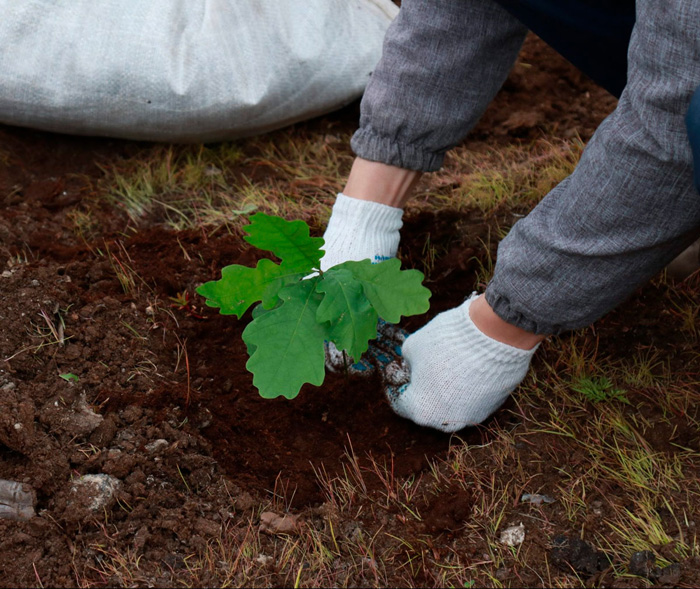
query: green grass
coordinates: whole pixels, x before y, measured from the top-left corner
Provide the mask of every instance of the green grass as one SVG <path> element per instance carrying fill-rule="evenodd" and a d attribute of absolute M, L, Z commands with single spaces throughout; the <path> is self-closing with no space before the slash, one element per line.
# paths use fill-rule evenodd
<path fill-rule="evenodd" d="M 292 128 L 265 136 L 210 146 L 168 146 L 156 145 L 135 157 L 104 167 L 104 175 L 99 191 L 110 205 L 124 212 L 131 223 L 137 227 L 147 224 L 160 223 L 176 230 L 204 227 L 209 229 L 238 227 L 249 213 L 260 211 L 292 218 L 328 217 L 334 195 L 342 189 L 342 180 L 349 170 L 352 158 L 348 151 L 339 150 L 333 145 L 348 143 L 349 136 L 329 142 L 328 136 L 297 136 Z M 89 225 L 89 215 L 75 215 L 74 222 L 79 232 L 84 233 Z"/>
<path fill-rule="evenodd" d="M 243 156 L 236 144 L 223 144 L 216 147 L 194 146 L 177 147 L 169 146 L 154 146 L 145 157 L 140 156 L 106 168 L 102 188 L 109 203 L 125 212 L 129 219 L 137 226 L 145 220 L 162 222 L 174 229 L 183 229 L 202 225 L 206 226 L 225 224 L 237 216 L 253 210 L 242 194 L 233 190 L 225 171 L 239 163 Z"/>
<path fill-rule="evenodd" d="M 466 146 L 459 147 L 449 153 L 442 170 L 431 177 L 425 190 L 425 198 L 439 203 L 443 206 L 460 210 L 475 208 L 485 214 L 493 215 L 500 211 L 518 214 L 523 214 L 531 208 L 548 192 L 571 173 L 579 160 L 584 145 L 579 139 L 566 141 L 539 140 L 528 144 L 519 144 L 500 149 L 473 150 Z"/>
<path fill-rule="evenodd" d="M 620 401 L 624 403 L 629 403 L 624 389 L 617 388 L 606 376 L 592 377 L 585 376 L 580 378 L 571 384 L 572 390 L 582 395 L 588 400 L 593 403 Z"/>

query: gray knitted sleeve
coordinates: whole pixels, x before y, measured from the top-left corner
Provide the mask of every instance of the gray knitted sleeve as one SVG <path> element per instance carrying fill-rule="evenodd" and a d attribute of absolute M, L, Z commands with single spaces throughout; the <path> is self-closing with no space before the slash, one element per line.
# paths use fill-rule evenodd
<path fill-rule="evenodd" d="M 520 23 L 492 0 L 404 0 L 398 16 L 387 31 L 383 47 L 383 55 L 372 76 L 362 100 L 360 126 L 352 138 L 351 145 L 356 154 L 362 158 L 420 171 L 435 171 L 441 166 L 446 151 L 461 141 L 476 123 L 501 87 L 514 63 L 527 31 Z"/>
<path fill-rule="evenodd" d="M 517 222 L 500 246 L 493 280 L 486 293 L 487 300 L 502 318 L 532 332 L 555 333 L 588 325 L 626 299 L 635 289 L 656 274 L 700 233 L 700 198 L 693 183 L 692 154 L 684 120 L 694 91 L 700 83 L 700 3 L 695 0 L 637 0 L 637 17 L 628 52 L 628 82 L 616 109 L 600 126 L 586 148 L 574 173 L 549 193 L 527 217 Z"/>

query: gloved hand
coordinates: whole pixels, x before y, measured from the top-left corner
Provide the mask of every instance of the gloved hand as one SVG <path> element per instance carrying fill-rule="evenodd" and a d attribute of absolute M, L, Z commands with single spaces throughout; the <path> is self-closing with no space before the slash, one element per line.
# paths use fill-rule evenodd
<path fill-rule="evenodd" d="M 356 363 L 342 351 L 338 350 L 332 342 L 326 342 L 326 369 L 334 373 L 346 373 L 351 375 L 368 376 L 378 371 L 382 374 L 387 366 L 401 355 L 401 347 L 408 335 L 406 331 L 393 324 L 388 323 L 379 319 L 376 339 L 370 341 L 368 350 Z"/>
<path fill-rule="evenodd" d="M 477 295 L 473 295 L 457 308 L 441 313 L 420 330 L 407 337 L 402 348 L 392 361 L 383 367 L 383 377 L 386 394 L 390 404 L 396 413 L 418 424 L 447 432 L 452 432 L 480 423 L 497 410 L 527 374 L 531 359 L 539 344 L 530 350 L 516 348 L 488 337 L 475 326 L 469 315 L 469 306 Z"/>
<path fill-rule="evenodd" d="M 328 224 L 323 236 L 325 253 L 320 263 L 322 271 L 346 261 L 360 261 L 368 258 L 374 263 L 395 257 L 398 249 L 403 210 L 378 203 L 352 198 L 339 193 L 333 207 Z"/>
<path fill-rule="evenodd" d="M 352 198 L 340 193 L 337 197 L 324 236 L 324 255 L 320 263 L 322 271 L 346 261 L 357 261 L 368 259 L 375 263 L 395 257 L 398 249 L 403 210 L 378 203 Z M 377 363 L 384 353 L 383 346 L 388 345 L 397 337 L 393 327 L 389 324 L 379 321 L 377 340 L 370 342 L 370 350 L 360 359 L 354 363 L 349 359 L 331 342 L 326 342 L 326 368 L 333 372 L 346 371 L 351 374 L 360 375 L 368 375 L 373 372 Z"/>

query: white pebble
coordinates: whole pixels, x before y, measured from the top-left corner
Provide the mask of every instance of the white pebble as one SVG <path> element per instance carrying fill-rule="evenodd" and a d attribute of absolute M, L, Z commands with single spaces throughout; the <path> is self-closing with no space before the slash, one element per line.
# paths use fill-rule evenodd
<path fill-rule="evenodd" d="M 500 538 L 500 542 L 508 546 L 517 546 L 523 543 L 525 536 L 525 526 L 521 523 L 518 525 L 509 527 L 502 532 Z"/>

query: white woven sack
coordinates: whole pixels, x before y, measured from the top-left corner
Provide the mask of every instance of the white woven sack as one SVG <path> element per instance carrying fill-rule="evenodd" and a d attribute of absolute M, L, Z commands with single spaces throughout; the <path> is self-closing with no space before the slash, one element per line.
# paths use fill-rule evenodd
<path fill-rule="evenodd" d="M 176 142 L 211 142 L 261 133 L 340 108 L 360 96 L 381 54 L 383 36 L 398 8 L 389 0 L 0 0 L 0 122 L 66 133 Z"/>

